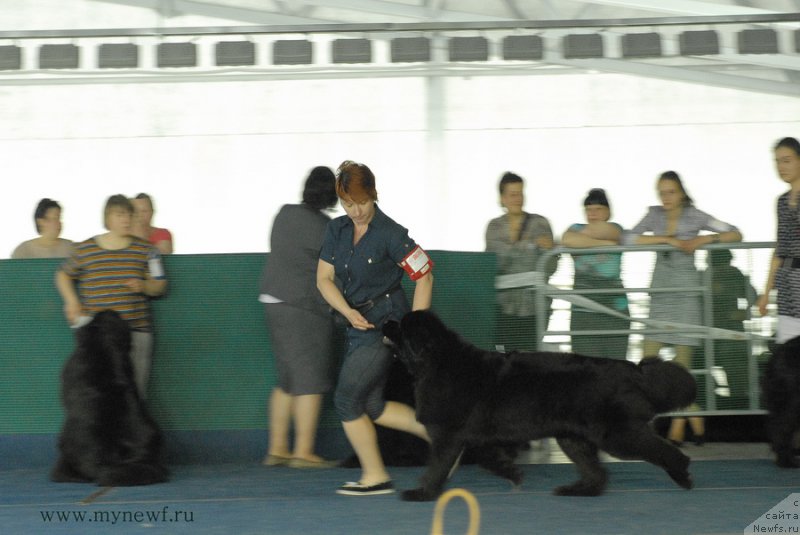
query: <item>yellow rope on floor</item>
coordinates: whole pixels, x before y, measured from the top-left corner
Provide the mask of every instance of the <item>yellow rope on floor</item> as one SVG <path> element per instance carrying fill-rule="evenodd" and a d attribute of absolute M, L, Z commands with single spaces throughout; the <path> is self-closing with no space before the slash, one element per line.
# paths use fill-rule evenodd
<path fill-rule="evenodd" d="M 435 508 L 434 513 L 431 535 L 444 535 L 443 528 L 443 521 L 444 511 L 449 501 L 457 496 L 463 498 L 469 509 L 469 523 L 467 535 L 478 535 L 480 523 L 480 510 L 478 502 L 474 495 L 465 489 L 461 488 L 456 488 L 448 491 L 441 495 L 437 501 Z"/>

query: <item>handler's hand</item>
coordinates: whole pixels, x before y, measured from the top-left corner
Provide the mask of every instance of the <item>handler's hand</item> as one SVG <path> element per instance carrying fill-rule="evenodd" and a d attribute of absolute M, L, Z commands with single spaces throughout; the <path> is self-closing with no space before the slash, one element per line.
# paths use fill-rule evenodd
<path fill-rule="evenodd" d="M 769 302 L 769 292 L 764 294 L 760 295 L 756 303 L 761 316 L 767 316 L 767 306 Z"/>
<path fill-rule="evenodd" d="M 144 281 L 141 279 L 134 278 L 123 281 L 123 285 L 130 289 L 134 292 L 139 293 L 144 293 Z"/>
<path fill-rule="evenodd" d="M 356 329 L 364 331 L 370 329 L 375 328 L 373 324 L 369 323 L 357 310 L 351 309 L 346 316 L 351 325 Z"/>
<path fill-rule="evenodd" d="M 64 313 L 68 323 L 71 325 L 73 325 L 83 313 L 83 309 L 80 302 L 72 302 L 64 305 Z"/>

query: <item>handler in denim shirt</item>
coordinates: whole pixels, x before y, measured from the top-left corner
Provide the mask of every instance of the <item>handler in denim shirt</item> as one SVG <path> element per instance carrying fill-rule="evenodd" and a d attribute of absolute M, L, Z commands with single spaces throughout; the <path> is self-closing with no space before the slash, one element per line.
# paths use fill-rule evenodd
<path fill-rule="evenodd" d="M 362 476 L 359 481 L 346 483 L 336 491 L 346 495 L 367 495 L 391 493 L 394 489 L 379 451 L 374 423 L 407 432 L 429 441 L 424 426 L 416 421 L 414 410 L 407 405 L 383 399 L 383 389 L 392 359 L 391 351 L 383 342 L 381 328 L 388 319 L 398 320 L 409 311 L 429 308 L 432 295 L 432 262 L 409 236 L 407 230 L 387 216 L 378 208 L 374 176 L 367 166 L 346 160 L 338 169 L 336 188 L 346 215 L 332 220 L 328 225 L 320 254 L 317 273 L 317 285 L 324 299 L 350 323 L 347 332 L 347 348 L 335 393 L 334 402 L 346 435 L 362 465 Z M 417 282 L 411 307 L 400 286 L 404 270 Z"/>

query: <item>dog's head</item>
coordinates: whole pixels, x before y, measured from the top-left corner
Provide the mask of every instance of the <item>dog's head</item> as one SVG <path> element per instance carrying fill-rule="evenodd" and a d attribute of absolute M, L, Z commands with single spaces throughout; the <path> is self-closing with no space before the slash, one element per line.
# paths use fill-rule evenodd
<path fill-rule="evenodd" d="M 411 374 L 417 376 L 422 368 L 439 353 L 436 348 L 441 341 L 443 334 L 449 332 L 444 324 L 433 312 L 422 310 L 407 313 L 400 321 L 389 321 L 383 327 L 382 332 L 398 358 L 409 370 Z"/>
<path fill-rule="evenodd" d="M 130 360 L 131 342 L 131 330 L 127 322 L 116 312 L 110 309 L 98 312 L 90 322 L 77 330 L 76 335 L 77 349 L 82 355 L 87 364 L 94 367 L 99 366 L 110 374 L 111 380 L 121 384 L 127 383 L 133 377 L 132 366 Z"/>
<path fill-rule="evenodd" d="M 108 309 L 98 312 L 90 322 L 76 331 L 78 338 L 100 344 L 107 350 L 116 350 L 127 354 L 130 350 L 131 344 L 131 334 L 129 325 L 117 312 Z"/>

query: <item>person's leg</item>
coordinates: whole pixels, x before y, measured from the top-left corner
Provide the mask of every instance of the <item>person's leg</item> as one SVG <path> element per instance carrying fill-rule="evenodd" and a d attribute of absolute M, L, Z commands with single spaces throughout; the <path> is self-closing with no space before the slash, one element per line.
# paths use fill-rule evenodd
<path fill-rule="evenodd" d="M 671 425 L 668 434 L 668 439 L 677 444 L 682 444 L 684 440 L 685 434 L 686 418 L 672 418 Z M 675 348 L 676 354 L 673 360 L 675 363 L 689 370 L 691 366 L 692 356 L 692 346 L 676 345 Z M 700 417 L 690 417 L 688 420 L 693 432 L 695 439 L 698 443 L 702 443 L 704 435 L 704 419 Z M 687 408 L 696 410 L 698 405 L 694 404 Z"/>
<path fill-rule="evenodd" d="M 691 370 L 693 346 L 680 345 L 675 346 L 676 354 L 674 361 L 686 369 Z M 701 417 L 689 417 L 688 420 L 695 438 L 695 442 L 702 443 L 704 435 L 704 419 Z M 697 410 L 698 408 L 697 404 L 693 404 L 688 408 L 691 410 Z M 683 432 L 681 429 L 681 437 L 683 436 Z M 685 425 L 685 421 L 682 427 L 682 429 Z"/>
<path fill-rule="evenodd" d="M 380 416 L 375 420 L 375 424 L 410 433 L 429 442 L 431 441 L 424 425 L 417 421 L 414 409 L 407 405 L 393 401 L 386 401 L 384 409 Z"/>
<path fill-rule="evenodd" d="M 362 475 L 359 481 L 362 485 L 370 486 L 382 483 L 390 480 L 390 476 L 386 470 L 379 450 L 375 428 L 369 417 L 365 414 L 354 420 L 342 422 L 345 433 L 360 462 L 362 470 Z"/>
<path fill-rule="evenodd" d="M 658 341 L 648 339 L 644 339 L 643 344 L 643 358 L 654 357 L 658 357 L 660 350 L 664 344 Z"/>
<path fill-rule="evenodd" d="M 135 331 L 131 331 L 131 351 L 130 355 L 134 378 L 137 389 L 142 400 L 147 399 L 147 394 L 151 369 L 153 352 L 153 334 L 149 332 Z"/>
<path fill-rule="evenodd" d="M 292 457 L 308 460 L 314 462 L 319 462 L 323 460 L 314 453 L 316 434 L 323 396 L 320 394 L 309 394 L 307 395 L 297 395 L 292 398 L 292 412 L 295 434 L 295 439 Z"/>
<path fill-rule="evenodd" d="M 365 339 L 357 333 L 351 333 L 350 348 L 344 359 L 340 372 L 334 396 L 334 403 L 347 437 L 362 467 L 362 475 L 359 481 L 362 485 L 370 486 L 388 481 L 390 478 L 386 470 L 379 450 L 375 428 L 369 413 L 374 417 L 380 416 L 384 409 L 384 402 L 382 396 L 383 387 L 392 357 L 390 350 L 382 342 L 381 338 Z"/>
<path fill-rule="evenodd" d="M 292 396 L 288 394 L 278 386 L 274 387 L 270 397 L 269 414 L 270 421 L 269 436 L 269 443 L 268 456 L 285 457 L 290 456 L 289 439 L 290 418 L 292 407 Z"/>
<path fill-rule="evenodd" d="M 670 427 L 666 438 L 676 445 L 682 445 L 684 440 L 686 420 L 685 418 L 672 418 L 670 422 Z M 664 344 L 658 341 L 645 339 L 643 345 L 643 358 L 648 358 L 657 357 Z M 677 353 L 675 359 L 679 364 Z M 676 352 L 678 347 L 687 347 L 685 346 L 676 346 Z"/>

